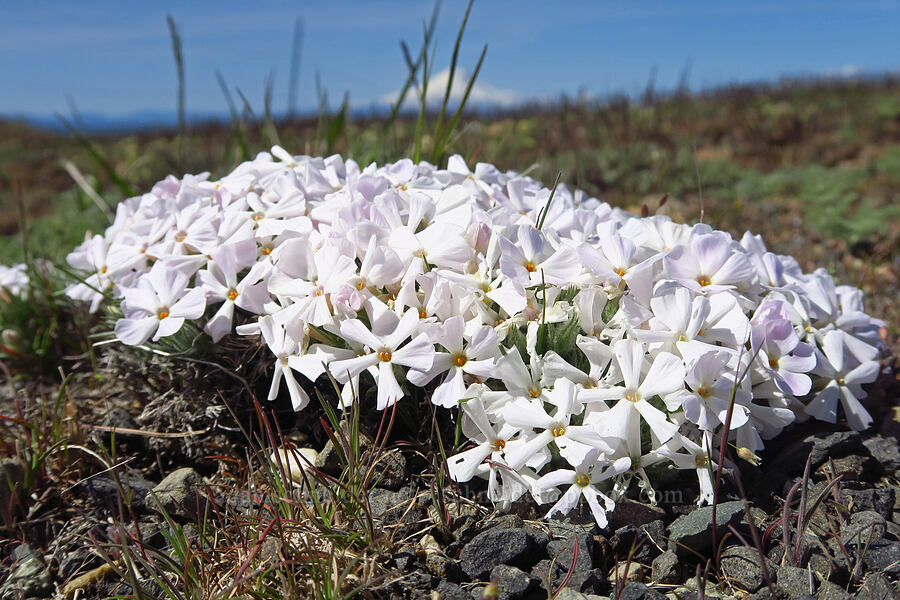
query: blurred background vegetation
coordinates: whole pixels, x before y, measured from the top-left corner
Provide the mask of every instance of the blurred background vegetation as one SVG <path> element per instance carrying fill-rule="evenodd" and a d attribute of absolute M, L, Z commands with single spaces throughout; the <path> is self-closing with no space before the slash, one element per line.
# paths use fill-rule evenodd
<path fill-rule="evenodd" d="M 688 223 L 702 219 L 739 237 L 746 228 L 761 234 L 773 251 L 795 255 L 807 271 L 823 265 L 843 283 L 861 286 L 869 296 L 869 310 L 897 326 L 900 259 L 900 82 L 891 78 L 838 81 L 795 81 L 772 86 L 730 87 L 695 96 L 677 92 L 654 98 L 651 89 L 639 102 L 620 97 L 601 103 L 579 103 L 562 99 L 555 107 L 463 116 L 446 149 L 473 162 L 488 161 L 502 169 L 525 170 L 548 185 L 561 170 L 563 182 L 637 213 L 645 203 L 652 212 L 663 194 L 669 198 L 660 211 Z M 278 143 L 293 153 L 313 154 L 340 153 L 363 164 L 390 161 L 414 154 L 419 124 L 415 117 L 401 117 L 388 126 L 385 119 L 355 119 L 344 109 L 310 118 L 275 123 L 246 106 L 230 124 L 212 123 L 183 130 L 127 132 L 89 136 L 77 130 L 71 136 L 0 121 L 0 263 L 22 261 L 22 214 L 29 244 L 38 254 L 57 262 L 89 232 L 102 232 L 108 221 L 88 186 L 111 208 L 129 191 L 142 192 L 167 175 L 211 171 L 213 178 L 225 174 L 243 160 Z M 433 141 L 427 126 L 421 136 L 425 158 Z M 85 177 L 81 185 L 75 184 L 65 164 Z"/>

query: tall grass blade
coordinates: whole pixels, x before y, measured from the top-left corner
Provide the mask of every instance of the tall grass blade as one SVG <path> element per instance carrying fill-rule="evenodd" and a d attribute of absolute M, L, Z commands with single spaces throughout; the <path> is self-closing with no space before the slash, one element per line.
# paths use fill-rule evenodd
<path fill-rule="evenodd" d="M 176 66 L 178 83 L 177 96 L 177 108 L 179 137 L 178 150 L 179 164 L 183 164 L 184 154 L 184 147 L 187 129 L 185 110 L 186 99 L 185 84 L 185 75 L 184 62 L 181 37 L 176 24 L 172 16 L 167 14 L 167 22 L 171 36 L 173 53 Z"/>
<path fill-rule="evenodd" d="M 275 74 L 274 69 L 267 77 L 264 84 L 264 94 L 263 105 L 264 115 L 263 119 L 264 125 L 264 134 L 267 138 L 270 145 L 281 145 L 277 130 L 272 113 L 272 103 Z"/>
<path fill-rule="evenodd" d="M 241 153 L 242 160 L 250 160 L 251 154 L 244 134 L 242 121 L 237 111 L 236 106 L 227 85 L 220 71 L 216 71 L 216 77 L 228 105 L 230 116 L 232 121 L 233 133 Z"/>
<path fill-rule="evenodd" d="M 462 114 L 484 61 L 488 47 L 485 45 L 480 56 L 473 74 L 468 83 L 466 89 L 452 120 L 446 130 L 442 132 L 440 138 L 436 137 L 435 147 L 432 156 L 432 161 L 436 164 L 442 160 L 451 137 L 457 126 L 461 118 Z"/>
<path fill-rule="evenodd" d="M 334 117 L 330 119 L 326 134 L 326 144 L 327 154 L 331 154 L 337 140 L 344 131 L 346 124 L 349 101 L 349 94 L 345 93 L 342 103 L 340 108 Z"/>
<path fill-rule="evenodd" d="M 463 19 L 456 38 L 450 64 L 448 79 L 439 113 L 435 131 L 435 139 L 440 139 L 447 107 L 449 102 L 458 61 L 459 50 L 464 32 L 474 0 L 469 0 Z"/>
<path fill-rule="evenodd" d="M 401 48 L 409 72 L 406 81 L 402 87 L 397 99 L 392 106 L 390 115 L 385 123 L 384 129 L 387 130 L 396 120 L 410 89 L 416 84 L 416 75 L 425 58 L 427 46 L 433 38 L 441 3 L 439 1 L 435 3 L 431 18 L 425 30 L 425 42 L 416 60 L 412 61 L 408 46 L 401 40 Z"/>
<path fill-rule="evenodd" d="M 115 169 L 109 161 L 95 145 L 88 139 L 86 135 L 61 115 L 57 114 L 56 117 L 69 132 L 87 151 L 96 164 L 126 197 L 132 197 L 138 195 L 133 187 L 118 174 Z"/>

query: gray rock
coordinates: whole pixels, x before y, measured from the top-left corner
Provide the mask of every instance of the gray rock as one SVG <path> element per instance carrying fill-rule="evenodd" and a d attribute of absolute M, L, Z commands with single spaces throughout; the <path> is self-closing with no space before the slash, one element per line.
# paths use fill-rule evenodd
<path fill-rule="evenodd" d="M 667 600 L 665 596 L 659 592 L 653 590 L 644 584 L 637 582 L 627 582 L 621 589 L 621 593 L 612 595 L 619 600 Z"/>
<path fill-rule="evenodd" d="M 412 493 L 407 487 L 395 492 L 375 487 L 368 495 L 370 507 L 378 525 L 392 530 L 393 539 L 401 539 L 418 531 L 429 518 L 427 508 L 416 500 L 412 500 Z"/>
<path fill-rule="evenodd" d="M 735 586 L 749 592 L 755 592 L 766 584 L 763 570 L 760 565 L 760 557 L 757 549 L 744 546 L 733 546 L 726 549 L 721 555 L 721 565 L 723 573 Z M 768 563 L 766 566 L 770 577 L 774 577 L 774 565 Z"/>
<path fill-rule="evenodd" d="M 850 522 L 842 525 L 840 535 L 843 545 L 860 543 L 864 544 L 873 541 L 881 539 L 884 535 L 886 531 L 886 522 L 883 516 L 874 511 L 861 511 L 851 515 Z"/>
<path fill-rule="evenodd" d="M 573 589 L 585 593 L 590 593 L 599 592 L 608 589 L 609 585 L 606 578 L 601 569 L 597 568 L 589 571 L 580 571 L 571 573 L 563 572 L 558 580 L 554 581 L 554 587 L 558 589 L 561 585 L 568 589 Z"/>
<path fill-rule="evenodd" d="M 863 441 L 863 444 L 872 456 L 881 466 L 885 473 L 890 474 L 896 473 L 900 468 L 900 446 L 898 446 L 897 440 L 876 435 Z"/>
<path fill-rule="evenodd" d="M 582 593 L 570 588 L 564 588 L 558 592 L 554 599 L 555 600 L 609 600 L 609 597 Z"/>
<path fill-rule="evenodd" d="M 185 467 L 176 470 L 169 474 L 156 486 L 152 490 L 151 500 L 148 502 L 149 506 L 158 512 L 189 519 L 195 519 L 204 512 L 206 500 L 202 477 L 193 468 Z"/>
<path fill-rule="evenodd" d="M 464 576 L 460 566 L 458 562 L 451 559 L 438 553 L 431 553 L 426 556 L 425 565 L 429 572 L 443 581 L 459 582 L 463 580 Z"/>
<path fill-rule="evenodd" d="M 404 486 L 409 480 L 406 457 L 396 449 L 382 451 L 377 460 L 375 476 L 370 485 L 395 491 Z M 343 462 L 340 456 L 340 452 L 336 451 L 330 439 L 317 455 L 314 461 L 314 466 L 329 475 L 338 476 L 343 470 Z M 364 434 L 359 433 L 359 453 L 369 453 L 374 451 L 372 439 Z"/>
<path fill-rule="evenodd" d="M 848 456 L 835 459 L 832 462 L 834 469 L 832 476 L 843 475 L 843 481 L 868 481 L 879 473 L 881 469 L 877 461 L 869 456 L 861 456 L 857 454 L 852 454 Z M 830 463 L 828 467 L 830 472 Z"/>
<path fill-rule="evenodd" d="M 872 543 L 868 545 L 864 558 L 865 566 L 872 570 L 895 576 L 900 574 L 900 542 L 881 540 Z"/>
<path fill-rule="evenodd" d="M 799 472 L 803 470 L 807 455 L 811 455 L 811 468 L 814 470 L 826 461 L 829 457 L 834 458 L 842 457 L 862 449 L 862 442 L 860 434 L 854 431 L 841 431 L 828 434 L 814 434 L 805 438 L 801 444 L 809 447 L 808 453 L 794 453 L 789 450 L 782 455 L 789 462 L 792 458 L 799 459 L 794 461 L 799 463 Z"/>
<path fill-rule="evenodd" d="M 824 581 L 818 591 L 817 596 L 820 600 L 851 600 L 852 596 L 842 587 L 832 582 Z"/>
<path fill-rule="evenodd" d="M 99 566 L 103 563 L 103 559 L 88 548 L 78 548 L 73 551 L 66 553 L 59 561 L 57 572 L 58 577 L 65 582 L 72 576 Z"/>
<path fill-rule="evenodd" d="M 810 586 L 810 573 L 805 569 L 784 565 L 777 567 L 776 573 L 777 581 L 777 589 L 783 591 L 788 598 L 799 598 L 805 595 L 809 595 L 816 591 L 816 578 L 812 577 L 813 587 L 811 591 Z"/>
<path fill-rule="evenodd" d="M 13 551 L 14 564 L 8 577 L 0 587 L 0 600 L 11 600 L 19 598 L 43 598 L 50 597 L 54 591 L 53 579 L 42 558 L 29 544 L 23 544 Z"/>
<path fill-rule="evenodd" d="M 525 528 L 499 529 L 494 528 L 480 533 L 464 546 L 460 555 L 460 561 L 463 571 L 472 579 L 484 579 L 497 565 L 504 564 L 529 569 L 545 556 L 545 549 L 536 538 L 534 531 Z"/>
<path fill-rule="evenodd" d="M 855 595 L 853 600 L 896 600 L 897 596 L 889 581 L 882 575 L 874 573 L 866 574 L 865 579 Z"/>
<path fill-rule="evenodd" d="M 670 549 L 674 550 L 678 555 L 690 555 L 688 548 L 701 553 L 709 552 L 712 548 L 712 506 L 706 506 L 693 511 L 676 519 L 669 527 Z M 716 526 L 719 539 L 728 532 L 728 525 L 738 527 L 744 510 L 742 501 L 732 501 L 719 504 L 716 513 Z"/>
<path fill-rule="evenodd" d="M 376 475 L 371 485 L 393 490 L 399 489 L 410 481 L 406 457 L 400 452 L 396 450 L 391 450 L 386 452 L 381 456 L 376 464 Z"/>
<path fill-rule="evenodd" d="M 664 584 L 675 584 L 681 582 L 681 568 L 679 560 L 674 551 L 667 550 L 653 560 L 651 575 L 654 582 Z"/>
<path fill-rule="evenodd" d="M 614 535 L 608 540 L 615 556 L 622 560 L 631 555 L 634 562 L 649 564 L 656 555 L 660 552 L 659 548 L 666 545 L 665 539 L 666 529 L 662 520 L 656 520 L 639 527 L 629 524 L 617 529 Z"/>
<path fill-rule="evenodd" d="M 574 572 L 588 571 L 593 568 L 593 539 L 589 533 L 572 533 L 564 539 L 555 539 L 548 542 L 547 547 L 547 554 L 554 559 L 561 568 L 568 571 L 572 567 Z M 577 556 L 574 555 L 577 544 Z M 573 566 L 573 556 L 576 558 Z"/>
<path fill-rule="evenodd" d="M 860 490 L 847 489 L 843 489 L 841 493 L 842 502 L 847 506 L 851 512 L 870 511 L 874 511 L 878 513 L 886 520 L 891 520 L 895 499 L 895 490 L 891 488 L 869 488 Z"/>
<path fill-rule="evenodd" d="M 440 581 L 436 588 L 437 591 L 441 600 L 470 600 L 471 596 L 466 591 L 466 590 L 457 584 L 446 581 Z"/>
<path fill-rule="evenodd" d="M 494 517 L 486 522 L 485 527 L 487 529 L 491 528 L 510 529 L 521 528 L 525 526 L 524 521 L 520 516 L 512 513 L 505 513 Z"/>
<path fill-rule="evenodd" d="M 535 588 L 539 585 L 539 581 L 533 578 L 527 573 L 515 567 L 508 565 L 500 564 L 491 571 L 490 578 L 491 582 L 496 582 L 498 590 L 498 600 L 517 600 L 524 597 L 526 593 Z"/>
<path fill-rule="evenodd" d="M 615 510 L 607 514 L 609 530 L 615 531 L 625 525 L 630 524 L 637 526 L 641 526 L 656 520 L 665 519 L 665 511 L 660 507 L 635 501 L 627 498 L 617 500 Z"/>
<path fill-rule="evenodd" d="M 143 477 L 140 472 L 130 469 L 117 476 L 118 481 L 109 475 L 100 475 L 84 480 L 75 487 L 83 493 L 101 501 L 116 505 L 117 499 L 121 493 L 124 502 L 137 510 L 145 510 L 147 506 L 147 498 L 154 484 Z"/>

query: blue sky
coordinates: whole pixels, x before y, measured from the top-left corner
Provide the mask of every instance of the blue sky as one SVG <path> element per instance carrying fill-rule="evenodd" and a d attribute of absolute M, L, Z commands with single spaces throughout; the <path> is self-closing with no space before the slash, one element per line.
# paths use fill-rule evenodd
<path fill-rule="evenodd" d="M 67 93 L 82 111 L 114 115 L 149 109 L 175 111 L 176 78 L 165 14 L 174 16 L 184 41 L 189 112 L 222 113 L 226 107 L 214 75 L 218 68 L 232 86 L 240 87 L 256 107 L 261 105 L 265 77 L 275 69 L 275 110 L 285 110 L 294 20 L 300 16 L 305 24 L 299 98 L 301 110 L 315 107 L 314 76 L 316 72 L 335 101 L 347 90 L 355 106 L 364 106 L 400 87 L 406 72 L 398 42 L 405 39 L 417 49 L 424 20 L 429 17 L 434 3 L 390 0 L 233 2 L 228 0 L 180 2 L 5 0 L 0 4 L 0 114 L 50 115 L 67 111 Z M 476 0 L 462 46 L 461 64 L 472 68 L 484 42 L 490 46 L 479 81 L 524 98 L 575 95 L 580 89 L 599 96 L 615 92 L 640 93 L 655 67 L 657 88 L 674 88 L 685 65 L 690 62 L 693 89 L 732 82 L 773 80 L 785 75 L 815 75 L 854 71 L 879 72 L 900 70 L 900 3 L 871 1 L 726 2 L 670 1 L 628 2 L 521 0 Z M 446 66 L 465 2 L 444 0 L 439 18 L 437 67 Z"/>

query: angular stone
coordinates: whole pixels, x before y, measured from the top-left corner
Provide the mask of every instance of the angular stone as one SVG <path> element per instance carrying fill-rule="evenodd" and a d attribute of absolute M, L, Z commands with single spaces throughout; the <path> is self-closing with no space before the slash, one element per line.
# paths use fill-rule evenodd
<path fill-rule="evenodd" d="M 815 592 L 816 588 L 816 578 L 812 577 L 813 587 L 811 591 L 810 586 L 810 581 L 809 570 L 786 565 L 777 566 L 776 572 L 777 582 L 777 589 L 782 590 L 790 598 L 798 598 Z"/>
<path fill-rule="evenodd" d="M 164 512 L 169 515 L 191 519 L 195 519 L 202 513 L 205 506 L 205 493 L 202 489 L 203 483 L 202 477 L 193 468 L 185 467 L 176 470 L 169 474 L 156 486 L 152 490 L 151 499 L 148 503 L 150 507 L 159 512 Z"/>
<path fill-rule="evenodd" d="M 680 562 L 674 551 L 667 550 L 654 559 L 652 563 L 652 580 L 657 583 L 664 584 L 675 584 L 681 582 L 681 567 Z"/>
<path fill-rule="evenodd" d="M 518 600 L 522 598 L 531 590 L 537 587 L 539 584 L 538 580 L 534 579 L 527 573 L 515 567 L 503 564 L 496 566 L 491 572 L 490 580 L 496 583 L 498 590 L 498 600 Z"/>
<path fill-rule="evenodd" d="M 23 544 L 13 551 L 14 565 L 9 575 L 0 587 L 0 600 L 11 600 L 19 598 L 43 598 L 50 597 L 54 591 L 53 580 L 49 570 L 44 563 L 42 557 L 27 544 Z"/>
<path fill-rule="evenodd" d="M 619 600 L 667 600 L 665 596 L 642 583 L 636 582 L 627 582 L 621 589 L 621 593 L 617 594 L 612 595 Z"/>
<path fill-rule="evenodd" d="M 412 499 L 412 493 L 407 487 L 395 492 L 375 487 L 369 494 L 369 503 L 378 525 L 391 530 L 394 539 L 401 539 L 419 531 L 429 519 L 427 509 L 417 501 Z"/>
<path fill-rule="evenodd" d="M 744 546 L 732 546 L 723 551 L 721 558 L 721 565 L 723 573 L 735 586 L 748 592 L 754 592 L 765 585 L 765 578 L 760 563 L 760 557 L 757 549 Z M 774 565 L 768 564 L 766 566 L 770 577 L 774 577 Z"/>
<path fill-rule="evenodd" d="M 817 593 L 817 598 L 821 600 L 851 600 L 852 596 L 841 586 L 829 581 L 822 582 L 822 584 Z"/>
<path fill-rule="evenodd" d="M 471 579 L 484 579 L 497 565 L 504 564 L 529 569 L 546 555 L 545 548 L 539 544 L 533 531 L 522 528 L 512 529 L 490 529 L 475 536 L 461 551 L 460 562 L 463 570 Z"/>
<path fill-rule="evenodd" d="M 665 511 L 660 507 L 635 501 L 627 498 L 617 500 L 615 510 L 607 514 L 608 522 L 608 530 L 614 531 L 628 524 L 639 526 L 661 519 L 665 519 Z"/>
<path fill-rule="evenodd" d="M 471 600 L 472 596 L 471 597 L 464 587 L 448 581 L 441 581 L 436 588 L 437 593 L 441 600 Z"/>
<path fill-rule="evenodd" d="M 670 549 L 674 550 L 678 555 L 691 555 L 690 549 L 703 554 L 712 550 L 712 506 L 706 506 L 693 511 L 676 519 L 669 527 Z M 719 504 L 716 511 L 716 527 L 719 538 L 727 533 L 729 525 L 737 527 L 744 511 L 743 501 L 732 501 Z"/>
<path fill-rule="evenodd" d="M 470 600 L 471 598 L 470 594 L 462 587 L 457 584 L 446 581 L 440 581 L 436 588 L 436 590 L 441 600 Z"/>
<path fill-rule="evenodd" d="M 844 545 L 860 543 L 865 544 L 882 538 L 886 531 L 886 522 L 883 516 L 876 512 L 867 510 L 851 514 L 850 522 L 841 526 L 841 541 Z"/>
<path fill-rule="evenodd" d="M 890 475 L 900 470 L 900 447 L 897 440 L 877 435 L 863 441 L 863 444 L 872 456 L 881 466 L 885 473 Z"/>
<path fill-rule="evenodd" d="M 868 488 L 859 490 L 849 489 L 843 489 L 841 493 L 841 500 L 848 507 L 851 512 L 856 512 L 872 510 L 878 513 L 886 520 L 890 520 L 893 512 L 894 504 L 896 498 L 894 489 L 890 488 Z"/>
<path fill-rule="evenodd" d="M 868 545 L 864 558 L 865 565 L 871 570 L 884 573 L 888 575 L 895 576 L 900 575 L 900 542 L 881 540 L 872 543 Z"/>
<path fill-rule="evenodd" d="M 897 594 L 892 587 L 889 581 L 883 575 L 869 572 L 866 576 L 856 594 L 853 600 L 897 600 Z"/>
<path fill-rule="evenodd" d="M 560 567 L 567 571 L 572 568 L 574 572 L 587 571 L 593 568 L 593 540 L 589 533 L 571 534 L 567 539 L 555 539 L 548 542 L 547 547 L 548 555 L 556 560 Z M 574 555 L 577 543 L 577 556 Z M 573 566 L 573 556 L 576 558 Z"/>

